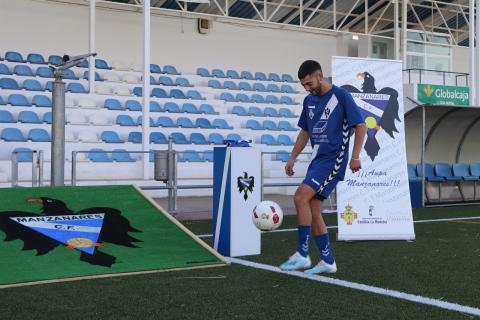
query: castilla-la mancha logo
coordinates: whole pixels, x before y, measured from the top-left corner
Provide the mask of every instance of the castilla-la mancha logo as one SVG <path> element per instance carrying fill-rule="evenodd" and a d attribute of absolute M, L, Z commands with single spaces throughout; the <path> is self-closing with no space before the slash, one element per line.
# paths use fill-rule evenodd
<path fill-rule="evenodd" d="M 345 207 L 345 211 L 341 213 L 341 219 L 346 220 L 344 221 L 348 224 L 346 225 L 352 225 L 352 224 L 357 218 L 357 213 L 353 211 L 352 206 L 348 205 Z"/>

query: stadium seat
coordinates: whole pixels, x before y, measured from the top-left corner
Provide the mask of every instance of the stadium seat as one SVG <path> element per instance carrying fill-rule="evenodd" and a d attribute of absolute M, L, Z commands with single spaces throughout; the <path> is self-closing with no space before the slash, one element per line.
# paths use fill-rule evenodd
<path fill-rule="evenodd" d="M 22 94 L 10 94 L 8 98 L 7 103 L 13 106 L 31 106 L 31 104 L 26 97 Z"/>
<path fill-rule="evenodd" d="M 158 74 L 162 73 L 160 66 L 159 66 L 156 64 L 150 64 L 150 73 L 156 73 Z"/>
<path fill-rule="evenodd" d="M 433 166 L 429 163 L 425 163 L 425 180 L 429 182 L 443 182 L 446 180 L 442 177 L 439 177 L 435 175 Z M 420 163 L 416 165 L 417 176 L 422 177 L 422 164 Z"/>
<path fill-rule="evenodd" d="M 139 78 L 134 74 L 133 74 L 127 73 L 129 74 L 124 74 L 122 78 L 122 81 L 129 84 L 138 84 L 139 82 Z"/>
<path fill-rule="evenodd" d="M 470 173 L 472 176 L 479 177 L 480 179 L 480 163 L 471 163 L 470 166 Z"/>
<path fill-rule="evenodd" d="M 151 116 L 149 119 L 149 126 L 152 127 L 156 127 L 157 125 L 152 118 Z M 142 116 L 138 116 L 137 121 L 137 125 L 141 126 L 143 122 L 143 120 Z"/>
<path fill-rule="evenodd" d="M 282 134 L 280 134 L 277 139 L 278 143 L 278 144 L 285 145 L 293 145 L 294 143 L 290 137 L 290 136 Z"/>
<path fill-rule="evenodd" d="M 237 90 L 238 88 L 237 89 L 237 84 L 235 82 L 228 80 L 226 81 L 224 81 L 223 87 L 226 89 L 233 90 Z"/>
<path fill-rule="evenodd" d="M 239 116 L 248 116 L 248 114 L 244 107 L 242 106 L 234 106 L 232 109 L 232 114 L 235 114 Z"/>
<path fill-rule="evenodd" d="M 223 71 L 219 69 L 213 69 L 211 74 L 213 77 L 220 78 L 226 78 L 226 77 Z"/>
<path fill-rule="evenodd" d="M 208 138 L 208 143 L 216 145 L 222 145 L 224 140 L 222 135 L 218 133 L 211 133 Z"/>
<path fill-rule="evenodd" d="M 243 81 L 238 84 L 238 88 L 239 90 L 250 91 L 252 90 L 252 86 L 247 82 L 246 82 Z"/>
<path fill-rule="evenodd" d="M 135 159 L 131 157 L 130 153 L 128 152 L 124 149 L 114 149 L 112 152 L 112 160 L 118 162 L 133 162 L 137 161 Z"/>
<path fill-rule="evenodd" d="M 16 81 L 17 80 L 15 80 L 11 78 L 1 78 L 0 81 L 0 88 L 4 89 L 19 90 L 21 89 Z"/>
<path fill-rule="evenodd" d="M 10 62 L 17 62 L 22 63 L 26 62 L 23 58 L 21 54 L 17 52 L 13 51 L 9 51 L 5 53 L 5 60 L 9 61 Z"/>
<path fill-rule="evenodd" d="M 290 158 L 290 153 L 284 150 L 279 150 L 281 151 L 277 151 L 275 154 L 274 160 L 285 162 L 289 162 L 288 161 Z"/>
<path fill-rule="evenodd" d="M 128 115 L 118 115 L 116 118 L 116 124 L 122 126 L 137 126 L 137 122 L 136 124 L 133 119 Z"/>
<path fill-rule="evenodd" d="M 264 130 L 270 130 L 274 131 L 279 130 L 274 122 L 270 120 L 264 120 L 262 125 Z"/>
<path fill-rule="evenodd" d="M 242 79 L 249 80 L 254 80 L 254 78 L 251 72 L 247 71 L 242 71 L 240 76 L 241 76 Z"/>
<path fill-rule="evenodd" d="M 268 80 L 272 81 L 281 82 L 280 76 L 278 74 L 274 73 L 269 73 L 268 78 Z"/>
<path fill-rule="evenodd" d="M 62 73 L 63 78 L 66 79 L 75 80 L 79 80 L 79 79 L 71 69 L 66 69 L 68 70 L 64 70 Z"/>
<path fill-rule="evenodd" d="M 193 87 L 193 86 L 188 80 L 188 79 L 181 77 L 179 77 L 175 79 L 175 85 L 185 87 Z"/>
<path fill-rule="evenodd" d="M 32 141 L 33 142 L 50 142 L 51 140 L 49 133 L 45 130 L 40 128 L 34 128 L 29 131 L 27 139 Z"/>
<path fill-rule="evenodd" d="M 184 103 L 181 110 L 182 112 L 187 113 L 195 114 L 199 113 L 199 112 L 194 104 L 190 103 Z"/>
<path fill-rule="evenodd" d="M 128 137 L 127 141 L 130 142 L 137 144 L 142 143 L 142 133 L 140 132 L 130 132 L 128 136 Z"/>
<path fill-rule="evenodd" d="M 174 143 L 179 144 L 189 144 L 189 142 L 186 138 L 184 134 L 180 132 L 175 132 L 171 134 L 172 138 Z"/>
<path fill-rule="evenodd" d="M 266 107 L 264 110 L 264 116 L 269 117 L 278 117 L 278 113 L 276 109 L 270 107 Z"/>
<path fill-rule="evenodd" d="M 111 110 L 125 110 L 125 108 L 121 103 L 119 100 L 111 98 L 104 100 L 104 108 Z"/>
<path fill-rule="evenodd" d="M 254 83 L 252 88 L 253 88 L 254 91 L 264 92 L 267 91 L 267 90 L 264 84 L 260 83 Z"/>
<path fill-rule="evenodd" d="M 7 128 L 3 129 L 1 134 L 0 137 L 2 140 L 10 142 L 23 142 L 28 140 L 23 136 L 23 135 L 21 131 L 17 128 Z"/>
<path fill-rule="evenodd" d="M 226 138 L 226 140 L 236 140 L 234 141 L 242 140 L 242 139 L 240 135 L 236 133 L 229 133 Z"/>
<path fill-rule="evenodd" d="M 9 69 L 8 66 L 2 63 L 0 63 L 0 74 L 11 75 L 12 75 L 12 73 Z"/>
<path fill-rule="evenodd" d="M 112 71 L 113 72 L 105 72 L 103 75 L 104 81 L 115 82 L 121 82 L 121 78 L 120 77 L 117 73 Z"/>
<path fill-rule="evenodd" d="M 280 103 L 282 104 L 293 105 L 295 104 L 294 100 L 291 97 L 287 96 L 282 96 L 280 99 Z"/>
<path fill-rule="evenodd" d="M 181 113 L 180 107 L 175 103 L 173 102 L 168 102 L 164 104 L 164 110 L 165 112 L 174 113 Z"/>
<path fill-rule="evenodd" d="M 33 77 L 35 76 L 32 70 L 29 66 L 25 65 L 16 65 L 13 70 L 13 74 L 20 76 L 24 76 Z"/>
<path fill-rule="evenodd" d="M 52 124 L 53 120 L 52 112 L 46 112 L 43 116 L 42 121 L 48 124 Z"/>
<path fill-rule="evenodd" d="M 112 91 L 111 87 L 107 85 L 97 84 L 95 86 L 95 93 L 99 94 L 100 95 L 112 95 Z"/>
<path fill-rule="evenodd" d="M 263 114 L 260 108 L 254 106 L 250 106 L 252 107 L 249 107 L 248 111 L 248 115 L 258 117 L 262 117 L 263 115 Z"/>
<path fill-rule="evenodd" d="M 113 94 L 121 96 L 130 96 L 131 94 L 131 93 L 128 87 L 120 85 L 119 86 L 115 86 L 113 89 Z"/>
<path fill-rule="evenodd" d="M 195 121 L 195 126 L 204 129 L 210 129 L 214 128 L 211 124 L 209 120 L 205 118 L 197 118 Z"/>
<path fill-rule="evenodd" d="M 37 80 L 33 79 L 27 79 L 26 81 L 25 79 L 22 85 L 23 89 L 27 90 L 28 91 L 44 91 L 44 89 L 41 84 Z"/>
<path fill-rule="evenodd" d="M 158 84 L 168 86 L 174 86 L 175 84 L 173 80 L 170 77 L 166 76 L 160 76 L 158 82 Z"/>
<path fill-rule="evenodd" d="M 241 77 L 239 75 L 237 71 L 233 70 L 227 70 L 226 75 L 227 78 L 236 79 L 241 79 Z"/>
<path fill-rule="evenodd" d="M 199 154 L 199 153 L 194 150 L 185 150 L 183 153 L 183 160 L 187 162 L 201 162 L 203 161 Z"/>
<path fill-rule="evenodd" d="M 178 119 L 177 117 L 176 123 L 177 127 L 186 128 L 195 128 L 195 126 L 189 118 L 183 117 L 179 117 Z"/>
<path fill-rule="evenodd" d="M 157 80 L 152 76 L 150 76 L 150 85 L 157 85 L 159 84 Z"/>
<path fill-rule="evenodd" d="M 165 65 L 163 69 L 163 73 L 169 74 L 172 75 L 179 75 L 182 74 L 178 72 L 174 66 L 169 65 Z"/>
<path fill-rule="evenodd" d="M 149 108 L 151 113 L 152 112 L 161 112 L 163 111 L 159 103 L 155 101 L 150 101 Z"/>
<path fill-rule="evenodd" d="M 456 176 L 463 177 L 461 178 L 465 181 L 478 181 L 480 177 L 478 176 L 471 175 L 469 171 L 469 167 L 468 164 L 464 163 L 456 163 L 452 165 L 453 173 L 453 175 Z"/>
<path fill-rule="evenodd" d="M 48 59 L 48 63 L 53 65 L 57 66 L 63 61 L 61 56 L 55 55 L 50 55 Z"/>
<path fill-rule="evenodd" d="M 106 126 L 112 125 L 110 121 L 105 115 L 101 114 L 94 114 L 89 117 L 89 123 L 93 125 Z"/>
<path fill-rule="evenodd" d="M 66 122 L 72 125 L 84 125 L 88 123 L 88 122 L 85 116 L 81 113 L 76 112 L 74 113 L 68 113 L 66 116 Z"/>
<path fill-rule="evenodd" d="M 200 113 L 207 114 L 217 115 L 220 113 L 215 111 L 212 105 L 208 104 L 201 104 L 199 110 Z"/>
<path fill-rule="evenodd" d="M 235 102 L 236 100 L 232 93 L 228 92 L 224 92 L 220 94 L 220 98 L 221 100 L 225 100 L 227 102 Z"/>
<path fill-rule="evenodd" d="M 125 103 L 125 107 L 127 110 L 136 111 L 142 111 L 142 107 L 141 103 L 135 100 L 127 100 Z"/>
<path fill-rule="evenodd" d="M 141 96 L 143 95 L 143 91 L 142 87 L 134 87 L 132 91 L 135 96 Z"/>
<path fill-rule="evenodd" d="M 33 123 L 38 124 L 43 122 L 41 121 L 36 113 L 31 111 L 21 111 L 18 116 L 18 122 L 25 123 Z"/>
<path fill-rule="evenodd" d="M 280 88 L 275 84 L 271 83 L 267 85 L 267 91 L 277 93 L 281 92 Z"/>
<path fill-rule="evenodd" d="M 87 156 L 88 159 L 93 162 L 111 162 L 113 161 L 109 156 L 105 150 L 97 148 L 94 148 L 90 150 Z"/>
<path fill-rule="evenodd" d="M 32 162 L 33 160 L 33 154 L 32 149 L 24 147 L 19 147 L 14 149 L 14 152 L 18 152 L 17 155 L 17 161 L 20 162 Z"/>
<path fill-rule="evenodd" d="M 199 100 L 206 100 L 206 98 L 202 97 L 200 93 L 196 90 L 189 90 L 186 95 L 186 96 L 188 99 Z"/>
<path fill-rule="evenodd" d="M 296 117 L 290 109 L 285 108 L 281 108 L 278 110 L 279 116 L 283 117 L 292 118 Z"/>
<path fill-rule="evenodd" d="M 170 97 L 164 89 L 160 88 L 154 88 L 152 91 L 152 96 L 159 98 L 168 98 Z M 141 94 L 140 95 L 141 97 Z"/>
<path fill-rule="evenodd" d="M 95 59 L 95 68 L 98 69 L 107 69 L 109 70 L 113 68 L 109 67 L 106 61 L 102 59 Z"/>
<path fill-rule="evenodd" d="M 279 121 L 278 125 L 278 129 L 280 130 L 289 131 L 297 131 L 298 129 L 293 127 L 290 122 L 286 121 Z"/>
<path fill-rule="evenodd" d="M 82 60 L 77 66 L 79 68 L 88 68 L 89 66 L 89 61 L 86 59 Z"/>
<path fill-rule="evenodd" d="M 221 84 L 219 80 L 213 79 L 211 80 L 209 80 L 207 84 L 208 86 L 209 87 L 215 89 L 224 89 L 223 85 Z"/>
<path fill-rule="evenodd" d="M 38 67 L 36 71 L 36 76 L 44 78 L 54 78 L 54 76 L 53 72 L 50 68 L 46 67 Z"/>
<path fill-rule="evenodd" d="M 436 163 L 434 167 L 436 176 L 442 177 L 447 181 L 461 181 L 463 177 L 458 176 L 454 176 L 452 173 L 452 169 L 450 165 L 451 164 L 443 163 Z"/>
<path fill-rule="evenodd" d="M 65 133 L 65 141 L 68 142 L 78 142 L 78 140 L 75 136 L 75 135 L 72 131 L 68 130 L 66 130 Z"/>
<path fill-rule="evenodd" d="M 251 101 L 257 103 L 265 103 L 265 98 L 262 96 L 258 94 L 253 94 L 251 97 Z"/>
<path fill-rule="evenodd" d="M 202 77 L 210 77 L 209 71 L 205 68 L 200 67 L 198 68 L 197 69 L 196 74 Z"/>
<path fill-rule="evenodd" d="M 131 70 L 130 64 L 122 61 L 120 61 L 116 60 L 112 62 L 112 69 L 123 71 L 127 71 Z"/>
<path fill-rule="evenodd" d="M 164 134 L 159 132 L 152 132 L 150 135 L 150 143 L 159 144 L 167 144 L 168 142 L 168 141 Z"/>
<path fill-rule="evenodd" d="M 172 127 L 176 127 L 176 125 L 170 117 L 166 116 L 160 116 L 157 120 L 157 126 L 167 128 Z"/>
<path fill-rule="evenodd" d="M 415 170 L 414 166 L 411 164 L 407 164 L 408 177 L 409 181 L 416 181 L 421 180 L 421 177 L 418 177 Z"/>
<path fill-rule="evenodd" d="M 258 80 L 262 81 L 266 81 L 267 79 L 266 75 L 262 72 L 255 72 L 255 79 Z"/>
<path fill-rule="evenodd" d="M 277 143 L 275 139 L 272 135 L 268 134 L 262 134 L 261 139 L 261 144 L 272 145 L 277 145 Z"/>
<path fill-rule="evenodd" d="M 284 82 L 296 83 L 296 82 L 291 75 L 287 74 L 282 74 L 282 76 L 281 80 Z"/>
<path fill-rule="evenodd" d="M 251 102 L 250 98 L 245 94 L 243 93 L 238 93 L 236 96 L 236 101 L 245 102 Z"/>
<path fill-rule="evenodd" d="M 268 103 L 277 104 L 279 103 L 279 99 L 276 96 L 272 95 L 267 95 L 266 99 L 264 100 Z"/>
<path fill-rule="evenodd" d="M 18 122 L 14 119 L 12 114 L 8 111 L 4 110 L 0 110 L 0 123 L 14 123 Z"/>
<path fill-rule="evenodd" d="M 0 105 L 6 105 L 6 103 L 0 95 Z"/>
<path fill-rule="evenodd" d="M 53 81 L 47 81 L 46 85 L 45 86 L 45 90 L 50 91 L 48 92 L 53 92 Z"/>
<path fill-rule="evenodd" d="M 256 130 L 263 130 L 262 126 L 260 124 L 257 120 L 254 120 L 250 119 L 252 120 L 247 120 L 245 127 L 249 129 Z"/>
<path fill-rule="evenodd" d="M 214 157 L 213 152 L 212 150 L 207 150 L 203 152 L 203 158 L 202 156 L 203 161 L 209 162 L 213 162 L 214 161 Z"/>
<path fill-rule="evenodd" d="M 203 145 L 207 145 L 208 143 L 203 134 L 201 133 L 192 133 L 190 136 L 190 141 L 192 144 Z"/>
<path fill-rule="evenodd" d="M 103 131 L 100 136 L 100 138 L 103 142 L 108 143 L 123 143 L 125 142 L 121 139 L 120 138 L 116 132 L 112 131 Z"/>
<path fill-rule="evenodd" d="M 80 98 L 78 101 L 78 107 L 88 109 L 96 109 L 97 107 L 96 101 L 90 98 Z"/>
<path fill-rule="evenodd" d="M 296 93 L 298 92 L 294 90 L 290 85 L 285 84 L 281 86 L 281 91 L 285 93 Z"/>
<path fill-rule="evenodd" d="M 233 127 L 228 125 L 228 124 L 224 119 L 220 119 L 218 118 L 213 120 L 212 125 L 214 128 L 221 129 L 233 129 Z"/>
<path fill-rule="evenodd" d="M 66 86 L 66 90 L 67 92 L 78 93 L 88 93 L 87 91 L 82 84 L 78 83 L 68 83 L 67 88 Z"/>

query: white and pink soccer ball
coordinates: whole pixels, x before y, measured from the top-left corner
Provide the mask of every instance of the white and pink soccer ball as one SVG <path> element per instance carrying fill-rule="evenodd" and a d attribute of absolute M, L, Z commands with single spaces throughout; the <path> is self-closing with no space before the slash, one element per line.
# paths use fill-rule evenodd
<path fill-rule="evenodd" d="M 272 201 L 261 201 L 253 210 L 252 214 L 252 218 L 254 223 L 257 228 L 263 231 L 271 231 L 276 229 L 282 224 L 283 218 L 283 212 L 279 205 Z"/>

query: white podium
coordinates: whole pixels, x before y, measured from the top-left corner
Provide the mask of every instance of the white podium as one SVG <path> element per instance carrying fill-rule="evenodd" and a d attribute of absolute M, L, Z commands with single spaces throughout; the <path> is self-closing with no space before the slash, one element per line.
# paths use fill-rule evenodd
<path fill-rule="evenodd" d="M 252 220 L 252 213 L 254 208 L 261 200 L 260 184 L 261 176 L 261 155 L 260 150 L 250 147 L 214 147 L 214 154 L 213 228 L 214 242 L 214 249 L 224 256 L 230 257 L 260 254 L 260 232 L 255 226 Z"/>

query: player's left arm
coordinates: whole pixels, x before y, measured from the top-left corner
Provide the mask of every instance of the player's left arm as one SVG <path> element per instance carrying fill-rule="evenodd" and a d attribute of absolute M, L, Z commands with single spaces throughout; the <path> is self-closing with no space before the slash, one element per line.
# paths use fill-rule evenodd
<path fill-rule="evenodd" d="M 361 165 L 360 154 L 364 139 L 366 131 L 366 127 L 365 123 L 360 123 L 355 126 L 355 136 L 353 149 L 352 154 L 352 159 L 351 157 L 349 166 L 353 173 L 357 172 L 361 169 Z"/>

